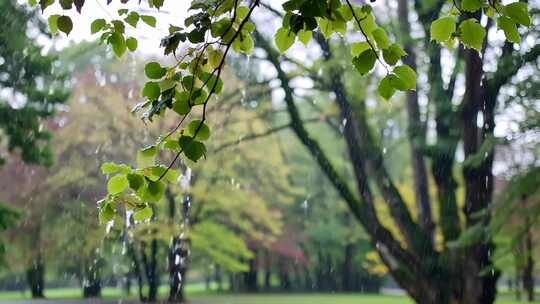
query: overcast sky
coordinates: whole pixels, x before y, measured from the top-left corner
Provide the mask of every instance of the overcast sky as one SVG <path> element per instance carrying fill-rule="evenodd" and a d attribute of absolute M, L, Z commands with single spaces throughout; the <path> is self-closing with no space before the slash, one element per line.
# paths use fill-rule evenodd
<path fill-rule="evenodd" d="M 108 20 L 120 19 L 117 12 L 121 8 L 126 8 L 136 10 L 142 14 L 150 14 L 157 17 L 157 27 L 153 28 L 139 21 L 137 29 L 127 26 L 126 31 L 127 35 L 136 37 L 141 40 L 139 44 L 139 52 L 146 53 L 152 53 L 157 52 L 160 40 L 167 32 L 169 24 L 182 25 L 187 12 L 188 5 L 190 1 L 184 0 L 165 1 L 164 7 L 159 12 L 154 9 L 149 9 L 148 4 L 145 2 L 139 5 L 139 1 L 131 1 L 126 4 L 121 4 L 120 1 L 113 1 L 111 4 L 107 5 L 105 0 L 87 0 L 80 15 L 75 9 L 68 11 L 62 10 L 58 3 L 47 8 L 44 13 L 44 19 L 54 14 L 64 14 L 70 16 L 75 24 L 73 30 L 68 37 L 63 32 L 56 35 L 53 43 L 44 38 L 39 41 L 49 47 L 62 48 L 66 46 L 71 42 L 79 42 L 83 40 L 96 40 L 100 35 L 92 35 L 90 31 L 90 25 L 93 20 L 100 18 Z"/>

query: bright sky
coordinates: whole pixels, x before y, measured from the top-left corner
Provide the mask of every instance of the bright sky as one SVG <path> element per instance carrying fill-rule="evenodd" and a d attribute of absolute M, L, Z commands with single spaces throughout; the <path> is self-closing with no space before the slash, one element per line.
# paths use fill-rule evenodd
<path fill-rule="evenodd" d="M 139 52 L 148 54 L 157 52 L 161 38 L 166 35 L 170 23 L 171 24 L 182 26 L 190 1 L 185 0 L 165 1 L 164 5 L 158 13 L 157 10 L 149 8 L 146 2 L 139 4 L 139 1 L 131 1 L 126 4 L 121 4 L 120 1 L 113 1 L 111 4 L 107 5 L 105 0 L 87 0 L 80 15 L 75 9 L 68 11 L 63 11 L 60 6 L 56 4 L 47 8 L 44 13 L 44 19 L 54 14 L 65 14 L 71 17 L 74 23 L 74 29 L 68 37 L 63 33 L 59 33 L 54 39 L 54 47 L 58 48 L 62 48 L 66 46 L 71 42 L 79 42 L 83 40 L 94 40 L 100 37 L 97 35 L 92 35 L 90 31 L 90 25 L 93 20 L 100 18 L 108 20 L 120 19 L 117 13 L 118 9 L 125 8 L 136 10 L 141 14 L 147 14 L 157 16 L 157 27 L 153 28 L 139 21 L 137 30 L 127 25 L 126 33 L 139 39 Z M 44 38 L 40 42 L 50 47 L 52 43 Z"/>

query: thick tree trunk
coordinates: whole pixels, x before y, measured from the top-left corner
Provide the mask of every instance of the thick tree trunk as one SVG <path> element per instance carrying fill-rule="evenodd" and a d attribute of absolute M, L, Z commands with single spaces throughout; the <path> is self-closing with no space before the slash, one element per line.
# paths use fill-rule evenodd
<path fill-rule="evenodd" d="M 168 257 L 169 279 L 169 292 L 168 301 L 180 303 L 185 302 L 184 286 L 189 265 L 189 250 L 190 244 L 188 239 L 182 238 L 179 236 L 174 236 L 170 245 Z M 189 220 L 190 212 L 190 199 L 189 194 L 185 194 L 183 199 L 181 213 L 180 215 L 182 228 L 187 228 L 186 226 L 190 224 Z M 176 210 L 177 210 L 174 196 L 170 191 L 166 191 L 166 195 L 169 205 L 169 217 L 171 221 L 175 222 L 177 217 Z"/>
<path fill-rule="evenodd" d="M 308 266 L 304 266 L 303 268 L 304 272 L 304 289 L 307 291 L 313 291 L 315 288 L 314 282 L 310 270 Z"/>
<path fill-rule="evenodd" d="M 435 226 L 432 217 L 431 204 L 429 196 L 429 189 L 426 165 L 424 161 L 424 156 L 422 152 L 422 148 L 425 144 L 425 132 L 424 125 L 420 116 L 420 110 L 418 100 L 418 94 L 416 90 L 410 90 L 406 94 L 408 121 L 408 133 L 410 148 L 414 181 L 416 203 L 419 222 L 423 230 L 432 238 Z M 409 9 L 407 0 L 398 0 L 398 15 L 404 49 L 408 54 L 402 61 L 416 71 L 417 67 L 416 62 L 416 51 L 413 47 L 413 41 L 410 35 Z"/>
<path fill-rule="evenodd" d="M 280 286 L 281 290 L 286 291 L 290 291 L 291 289 L 291 281 L 289 273 L 289 268 L 286 262 L 282 260 L 279 264 L 279 272 Z"/>
<path fill-rule="evenodd" d="M 466 159 L 478 153 L 481 145 L 492 136 L 495 125 L 494 118 L 494 112 L 495 100 L 490 99 L 483 89 L 482 80 L 484 75 L 482 59 L 476 50 L 465 50 L 465 92 L 462 104 L 461 116 L 463 131 L 463 148 Z M 500 272 L 493 270 L 486 273 L 485 269 L 493 268 L 491 257 L 494 247 L 493 242 L 489 239 L 465 248 L 465 255 L 463 259 L 464 270 L 463 303 L 493 303 L 496 295 L 496 283 Z M 480 164 L 470 165 L 466 163 L 463 167 L 463 173 L 465 185 L 465 203 L 463 209 L 466 219 L 467 228 L 476 225 L 489 225 L 489 215 L 479 218 L 475 214 L 489 206 L 492 198 L 493 182 L 492 168 L 493 158 L 493 149 L 489 150 Z M 482 111 L 484 123 L 480 130 L 477 125 L 478 111 Z"/>
<path fill-rule="evenodd" d="M 523 270 L 523 287 L 529 302 L 533 302 L 535 297 L 534 270 L 533 247 L 531 228 L 529 223 L 525 238 L 525 250 L 527 258 L 525 266 Z"/>
<path fill-rule="evenodd" d="M 96 298 L 101 296 L 101 288 L 102 290 L 101 281 L 101 276 L 100 263 L 97 258 L 96 258 L 87 265 L 84 276 L 83 281 L 83 298 Z"/>
<path fill-rule="evenodd" d="M 257 279 L 258 275 L 257 266 L 257 250 L 254 250 L 254 257 L 249 260 L 248 263 L 249 268 L 247 272 L 243 273 L 244 287 L 247 292 L 257 292 L 258 290 L 258 284 Z"/>
<path fill-rule="evenodd" d="M 40 253 L 36 258 L 33 262 L 31 266 L 27 268 L 26 275 L 28 287 L 29 287 L 33 298 L 44 298 L 44 286 L 45 278 L 44 280 L 45 273 L 45 269 L 44 264 Z"/>
<path fill-rule="evenodd" d="M 158 243 L 156 239 L 151 240 L 151 248 L 150 259 L 147 270 L 148 292 L 148 301 L 155 302 L 157 298 L 160 283 L 159 276 L 157 267 L 158 267 L 157 261 L 158 255 Z"/>
<path fill-rule="evenodd" d="M 223 278 L 222 272 L 221 265 L 217 264 L 215 265 L 214 278 L 214 279 L 217 285 L 217 291 L 219 292 L 223 291 Z"/>
<path fill-rule="evenodd" d="M 265 253 L 265 264 L 264 283 L 264 289 L 268 291 L 269 290 L 271 289 L 271 284 L 272 264 L 271 255 L 269 250 L 266 250 Z"/>
<path fill-rule="evenodd" d="M 353 291 L 354 287 L 354 280 L 353 280 L 355 268 L 353 264 L 354 252 L 355 247 L 353 243 L 349 243 L 345 245 L 344 252 L 344 259 L 342 269 L 342 291 Z"/>
<path fill-rule="evenodd" d="M 169 252 L 169 293 L 168 302 L 185 302 L 184 288 L 185 277 L 187 270 L 187 266 L 188 250 L 185 244 L 186 240 L 182 240 L 178 237 L 174 237 L 172 241 L 171 248 Z"/>

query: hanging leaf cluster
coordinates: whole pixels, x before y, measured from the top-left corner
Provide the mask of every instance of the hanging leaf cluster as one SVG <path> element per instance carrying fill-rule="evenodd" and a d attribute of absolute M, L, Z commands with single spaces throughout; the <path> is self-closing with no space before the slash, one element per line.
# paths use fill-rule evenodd
<path fill-rule="evenodd" d="M 142 221 L 153 216 L 149 204 L 159 201 L 164 193 L 165 181 L 174 182 L 177 176 L 174 165 L 181 158 L 187 161 L 197 162 L 206 155 L 205 143 L 210 137 L 211 131 L 207 124 L 206 108 L 212 97 L 222 91 L 224 84 L 221 78 L 227 56 L 231 50 L 241 54 L 250 55 L 254 48 L 254 34 L 258 26 L 268 32 L 268 24 L 255 24 L 251 18 L 253 12 L 267 9 L 259 0 L 192 0 L 187 17 L 182 24 L 171 24 L 160 45 L 165 56 L 171 55 L 177 60 L 173 65 L 165 66 L 156 61 L 148 62 L 143 70 L 148 79 L 141 91 L 142 101 L 133 110 L 149 121 L 164 115 L 177 115 L 179 123 L 176 127 L 160 137 L 155 144 L 139 151 L 137 169 L 127 165 L 107 163 L 102 166 L 103 173 L 109 175 L 108 188 L 109 194 L 100 202 L 101 218 L 104 222 L 112 220 L 121 203 L 134 210 L 135 218 Z M 275 44 L 280 53 L 286 53 L 298 41 L 307 46 L 312 39 L 330 39 L 336 35 L 355 37 L 349 48 L 353 58 L 351 63 L 361 75 L 372 73 L 378 65 L 385 74 L 380 80 L 377 91 L 382 98 L 389 99 L 398 91 L 414 90 L 416 86 L 416 72 L 401 61 L 408 53 L 377 23 L 370 4 L 358 5 L 348 0 L 288 0 L 281 5 L 284 13 L 280 26 L 273 30 Z M 479 22 L 482 13 L 488 17 L 496 19 L 498 28 L 504 32 L 508 41 L 520 43 L 519 27 L 532 24 L 526 2 L 515 2 L 505 5 L 496 0 L 464 0 L 459 3 L 454 0 L 448 13 L 433 22 L 431 26 L 431 39 L 450 46 L 457 40 L 469 48 L 481 50 L 486 34 L 484 27 Z M 127 28 L 137 29 L 141 26 L 157 27 L 160 20 L 155 17 L 124 8 L 116 11 L 116 17 L 95 19 L 91 24 L 91 32 L 98 35 L 101 42 L 110 46 L 115 56 L 123 56 L 127 50 L 132 52 L 138 49 L 137 37 L 127 36 Z M 64 11 L 73 10 L 83 14 L 85 0 L 29 0 L 30 5 L 39 5 L 42 11 L 53 5 L 59 5 Z M 73 21 L 69 16 L 56 14 L 49 17 L 48 22 L 52 33 L 62 32 L 69 36 L 73 30 Z M 156 164 L 157 154 L 171 154 L 172 161 L 166 165 Z M 149 8 L 159 10 L 164 4 L 164 0 L 148 0 Z M 120 0 L 122 4 L 131 0 Z"/>

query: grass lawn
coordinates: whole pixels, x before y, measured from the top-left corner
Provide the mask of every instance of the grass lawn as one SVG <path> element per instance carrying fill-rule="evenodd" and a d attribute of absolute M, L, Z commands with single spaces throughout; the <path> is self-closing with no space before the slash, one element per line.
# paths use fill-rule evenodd
<path fill-rule="evenodd" d="M 256 295 L 195 295 L 190 298 L 194 304 L 364 304 L 413 304 L 414 302 L 405 296 L 376 295 L 342 294 L 292 294 L 288 295 L 266 294 L 258 294 Z M 525 303 L 515 301 L 499 300 L 496 304 L 510 304 Z"/>
<path fill-rule="evenodd" d="M 363 304 L 413 304 L 414 302 L 405 296 L 357 294 L 242 294 L 238 295 L 228 294 L 206 293 L 203 285 L 194 284 L 187 287 L 187 291 L 188 297 L 193 304 Z M 81 299 L 81 290 L 78 288 L 56 288 L 54 289 L 46 289 L 45 295 L 49 299 Z M 0 301 L 5 303 L 10 300 L 22 300 L 29 299 L 29 293 L 13 292 L 0 291 Z M 125 298 L 121 289 L 115 288 L 104 288 L 102 294 L 102 299 L 120 299 Z M 525 303 L 510 300 L 499 300 L 496 304 L 510 304 Z M 164 287 L 160 289 L 160 298 L 166 298 L 167 289 Z M 136 288 L 133 288 L 131 299 L 135 299 Z M 507 295 L 503 295 L 504 298 L 511 298 Z"/>

